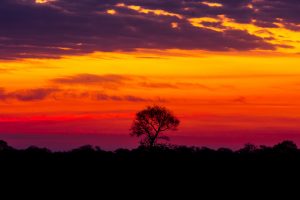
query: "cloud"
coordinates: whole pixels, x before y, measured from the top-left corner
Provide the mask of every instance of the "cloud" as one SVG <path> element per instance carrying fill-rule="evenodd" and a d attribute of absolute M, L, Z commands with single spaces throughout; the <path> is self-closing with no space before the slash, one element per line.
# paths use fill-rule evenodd
<path fill-rule="evenodd" d="M 148 88 L 160 88 L 158 89 L 165 88 L 178 89 L 178 86 L 175 84 L 160 82 L 143 82 L 139 84 L 141 85 L 140 86 Z"/>
<path fill-rule="evenodd" d="M 204 84 L 203 82 L 207 80 L 230 79 L 259 79 L 290 78 L 296 78 L 300 77 L 300 74 L 293 74 L 260 73 L 256 74 L 239 74 L 217 75 L 201 75 L 190 77 L 190 81 L 181 81 L 183 77 L 178 76 L 175 80 L 167 82 L 161 80 L 170 78 L 168 77 L 144 76 L 128 75 L 106 74 L 102 75 L 92 74 L 77 74 L 69 76 L 64 76 L 56 78 L 50 80 L 50 82 L 64 86 L 69 86 L 72 88 L 77 87 L 77 85 L 88 86 L 88 87 L 93 86 L 104 89 L 117 90 L 121 88 L 135 88 L 143 89 L 147 88 L 154 89 L 171 89 L 178 90 L 195 89 L 199 89 L 211 91 L 216 91 L 222 89 L 232 89 L 235 87 L 231 85 L 219 86 L 212 84 Z M 87 95 L 87 91 L 79 94 L 71 90 L 63 90 L 67 97 L 78 96 L 83 97 Z"/>
<path fill-rule="evenodd" d="M 127 3 L 141 6 L 150 9 L 162 9 L 168 12 L 176 13 L 185 17 L 214 17 L 218 16 L 223 15 L 240 23 L 253 23 L 261 27 L 278 27 L 277 23 L 283 23 L 284 25 L 293 24 L 295 25 L 300 23 L 300 6 L 298 0 L 210 0 L 206 1 L 200 0 L 181 0 L 163 1 L 157 0 L 149 1 L 145 0 L 141 1 L 137 0 L 132 0 Z M 214 4 L 220 6 L 209 6 L 209 4 L 213 5 Z"/>
<path fill-rule="evenodd" d="M 107 74 L 103 75 L 89 74 L 76 74 L 76 75 L 61 77 L 50 80 L 50 82 L 58 84 L 67 85 L 95 85 L 105 87 L 103 88 L 115 89 L 119 87 L 126 86 L 148 88 L 160 88 L 158 89 L 164 88 L 175 89 L 198 88 L 207 89 L 211 89 L 210 87 L 200 83 L 178 82 L 171 83 L 169 82 L 162 82 L 153 80 L 149 77 L 142 76 L 126 75 Z M 147 81 L 139 82 L 142 80 L 146 80 Z"/>
<path fill-rule="evenodd" d="M 13 71 L 15 69 L 4 68 L 0 68 L 0 73 L 7 73 Z"/>
<path fill-rule="evenodd" d="M 25 102 L 35 101 L 39 101 L 47 99 L 49 97 L 53 97 L 54 100 L 58 101 L 66 99 L 85 99 L 95 101 L 117 101 L 138 102 L 155 101 L 154 99 L 150 99 L 132 95 L 125 94 L 123 95 L 115 95 L 107 94 L 103 92 L 93 91 L 68 90 L 59 89 L 55 88 L 46 88 L 28 89 L 24 89 L 8 92 L 4 88 L 0 88 L 0 101 L 4 101 L 13 100 Z"/>
<path fill-rule="evenodd" d="M 242 96 L 240 96 L 238 97 L 233 99 L 232 102 L 237 103 L 246 104 L 247 102 L 247 101 L 246 97 Z"/>
<path fill-rule="evenodd" d="M 9 100 L 28 101 L 34 101 L 43 100 L 45 99 L 52 94 L 58 91 L 58 89 L 52 88 L 45 88 L 31 89 L 27 89 L 19 90 L 11 92 L 6 92 L 4 88 L 0 88 L 0 100 L 4 101 L 5 100 Z"/>
<path fill-rule="evenodd" d="M 150 99 L 147 99 L 135 96 L 129 95 L 122 96 L 112 95 L 108 95 L 103 93 L 99 93 L 95 95 L 95 99 L 101 101 L 122 101 L 137 102 L 141 102 L 150 101 Z"/>
<path fill-rule="evenodd" d="M 246 79 L 263 78 L 261 79 L 270 78 L 295 78 L 300 77 L 300 74 L 278 74 L 275 73 L 271 74 L 245 74 L 227 75 L 207 75 L 194 77 L 200 80 L 203 79 L 203 80 L 210 79 Z"/>
<path fill-rule="evenodd" d="M 250 23 L 254 18 L 262 24 L 276 22 L 276 16 L 290 24 L 297 23 L 299 16 L 295 11 L 299 11 L 297 6 L 290 6 L 292 1 L 277 0 L 273 6 L 269 0 L 258 1 L 250 0 L 217 0 L 213 2 L 223 6 L 209 6 L 197 0 L 127 0 L 123 1 L 117 0 L 104 0 L 100 2 L 96 0 L 83 1 L 63 0 L 50 1 L 38 4 L 33 0 L 0 0 L 0 59 L 41 58 L 55 58 L 65 55 L 77 55 L 100 51 L 133 51 L 139 48 L 148 49 L 182 49 L 191 50 L 196 49 L 214 51 L 229 51 L 234 50 L 243 51 L 261 49 L 274 50 L 277 46 L 260 37 L 250 34 L 244 30 L 226 29 L 222 31 L 216 31 L 205 27 L 195 27 L 187 20 L 192 17 L 213 17 L 224 15 L 241 23 Z M 254 9 L 247 5 L 252 3 L 256 7 L 265 11 L 254 12 Z M 218 24 L 205 24 L 210 27 Z M 115 10 L 113 14 L 106 10 Z M 285 7 L 274 7 L 281 4 Z M 264 8 L 265 4 L 271 8 Z M 292 10 L 287 12 L 287 7 Z M 171 25 L 176 23 L 176 27 Z"/>
<path fill-rule="evenodd" d="M 116 75 L 110 74 L 106 75 L 86 74 L 79 74 L 75 75 L 63 77 L 53 79 L 50 81 L 58 84 L 71 85 L 99 85 L 106 88 L 116 88 L 123 84 L 127 81 L 131 79 L 130 77 L 121 75 Z"/>
<path fill-rule="evenodd" d="M 170 83 L 162 82 L 158 82 L 152 81 L 154 82 L 143 82 L 139 84 L 141 87 L 157 89 L 175 89 L 182 90 L 189 89 L 200 89 L 209 90 L 213 90 L 215 89 L 211 87 L 204 84 L 188 82 L 178 82 Z"/>

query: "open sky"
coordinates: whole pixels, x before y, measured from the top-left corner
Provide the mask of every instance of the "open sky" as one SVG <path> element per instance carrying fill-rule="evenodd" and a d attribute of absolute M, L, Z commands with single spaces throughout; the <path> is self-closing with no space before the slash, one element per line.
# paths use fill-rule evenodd
<path fill-rule="evenodd" d="M 137 140 L 129 136 L 129 129 L 136 112 L 148 105 L 158 104 L 168 107 L 182 120 L 179 130 L 170 134 L 173 144 L 202 145 L 216 148 L 221 146 L 237 148 L 248 142 L 269 145 L 284 139 L 291 139 L 300 144 L 300 7 L 299 0 L 103 0 L 0 0 L 0 139 L 4 139 L 12 145 L 22 148 L 31 145 L 42 146 L 57 150 L 63 150 L 89 143 L 107 149 L 115 149 L 121 147 L 134 147 L 138 145 Z"/>

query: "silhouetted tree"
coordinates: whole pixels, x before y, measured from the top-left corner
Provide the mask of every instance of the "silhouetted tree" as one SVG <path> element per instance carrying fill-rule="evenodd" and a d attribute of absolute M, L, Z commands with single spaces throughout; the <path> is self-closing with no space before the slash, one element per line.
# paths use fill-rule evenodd
<path fill-rule="evenodd" d="M 254 145 L 250 143 L 246 143 L 248 144 L 245 144 L 243 148 L 238 151 L 240 153 L 252 153 L 256 151 L 257 149 L 258 148 Z"/>
<path fill-rule="evenodd" d="M 167 136 L 161 134 L 164 132 L 170 130 L 177 130 L 177 126 L 178 127 L 180 122 L 178 118 L 174 116 L 172 112 L 164 107 L 163 107 L 155 105 L 153 106 L 149 106 L 145 109 L 137 113 L 136 112 L 136 117 L 131 128 L 131 135 L 134 136 L 141 137 L 139 136 L 144 136 L 145 137 L 141 140 L 141 144 L 147 146 L 151 148 L 157 144 L 158 139 L 170 140 Z"/>
<path fill-rule="evenodd" d="M 13 150 L 13 148 L 8 145 L 6 141 L 0 140 L 0 151 L 9 150 Z"/>
<path fill-rule="evenodd" d="M 284 141 L 278 144 L 273 147 L 274 149 L 275 150 L 284 152 L 289 151 L 295 151 L 297 150 L 297 146 L 293 141 L 289 141 L 287 140 L 285 141 Z"/>

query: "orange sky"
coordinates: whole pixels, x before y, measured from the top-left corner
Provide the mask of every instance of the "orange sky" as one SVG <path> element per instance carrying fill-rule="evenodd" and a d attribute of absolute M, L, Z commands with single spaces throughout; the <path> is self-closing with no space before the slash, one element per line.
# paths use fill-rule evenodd
<path fill-rule="evenodd" d="M 99 135 L 122 136 L 127 135 L 134 113 L 148 105 L 157 104 L 170 108 L 182 121 L 179 132 L 169 133 L 174 136 L 175 143 L 182 141 L 190 145 L 237 146 L 247 142 L 262 143 L 274 143 L 284 139 L 293 139 L 300 143 L 300 79 L 299 56 L 300 48 L 298 23 L 284 15 L 276 17 L 263 18 L 262 3 L 268 1 L 257 1 L 241 6 L 241 9 L 256 13 L 247 23 L 225 9 L 232 5 L 219 0 L 217 1 L 201 1 L 200 8 L 219 13 L 205 16 L 192 16 L 185 13 L 194 8 L 188 6 L 181 12 L 164 7 L 122 3 L 107 6 L 96 13 L 102 17 L 111 17 L 112 26 L 120 23 L 116 20 L 120 15 L 125 28 L 120 30 L 110 30 L 109 22 L 101 27 L 114 35 L 117 31 L 127 30 L 130 34 L 122 33 L 109 38 L 106 32 L 98 44 L 89 44 L 88 39 L 96 37 L 88 35 L 98 31 L 89 27 L 76 32 L 78 28 L 70 29 L 75 38 L 81 32 L 87 32 L 86 43 L 76 42 L 69 38 L 58 38 L 65 32 L 67 36 L 69 29 L 51 33 L 43 38 L 42 25 L 38 22 L 31 27 L 39 27 L 28 35 L 33 37 L 33 44 L 25 35 L 33 28 L 26 30 L 21 37 L 7 28 L 8 33 L 0 31 L 0 44 L 2 49 L 0 59 L 0 135 L 21 147 L 30 143 L 53 147 L 52 143 L 46 140 L 52 135 Z M 74 7 L 70 11 L 66 0 L 49 1 L 42 0 L 29 3 L 28 10 L 44 9 L 50 13 L 47 20 L 52 12 L 61 13 L 84 15 Z M 113 148 L 133 145 L 127 140 L 122 144 L 123 139 L 104 141 L 98 138 L 87 141 Z M 154 19 L 148 26 L 160 25 L 146 37 L 145 32 L 135 35 L 139 30 L 150 31 L 138 22 L 132 21 L 133 16 L 137 20 Z M 101 45 L 107 41 L 111 42 L 117 39 L 120 43 L 109 43 L 113 49 L 107 49 Z M 47 134 L 41 144 L 33 138 Z M 141 42 L 132 43 L 130 39 L 145 37 Z M 197 39 L 197 33 L 203 36 L 215 35 L 211 38 Z M 47 50 L 43 49 L 44 44 L 39 44 L 40 41 L 47 43 Z M 27 142 L 17 138 L 23 134 Z M 160 33 L 167 23 L 169 28 Z M 14 0 L 18 6 L 23 5 L 18 0 Z M 4 42 L 11 40 L 14 42 L 8 45 Z M 171 39 L 165 43 L 169 33 Z M 220 46 L 213 41 L 220 40 Z M 64 29 L 68 25 L 64 24 L 60 28 Z M 193 47 L 193 39 L 197 45 Z M 78 138 L 76 145 L 81 143 Z M 162 37 L 157 42 L 156 37 Z"/>
<path fill-rule="evenodd" d="M 147 105 L 158 104 L 166 106 L 173 110 L 182 120 L 180 131 L 170 134 L 181 136 L 217 136 L 211 140 L 220 142 L 218 137 L 225 135 L 221 133 L 225 131 L 242 132 L 239 134 L 248 134 L 242 142 L 246 142 L 249 135 L 255 143 L 255 137 L 260 134 L 259 130 L 274 132 L 283 130 L 295 132 L 299 132 L 300 98 L 299 92 L 300 86 L 300 70 L 297 65 L 299 58 L 295 56 L 284 55 L 280 56 L 265 55 L 215 54 L 200 52 L 169 52 L 165 54 L 142 52 L 135 53 L 97 53 L 89 55 L 56 59 L 29 59 L 17 61 L 6 61 L 1 63 L 2 68 L 7 69 L 0 74 L 2 91 L 0 123 L 14 123 L 18 129 L 13 126 L 1 126 L 0 131 L 4 133 L 35 133 L 46 132 L 52 134 L 70 133 L 77 134 L 127 134 L 135 112 L 141 109 Z M 58 126 L 51 125 L 56 121 L 62 124 Z M 107 125 L 107 123 L 118 124 L 117 127 Z M 103 120 L 107 122 L 103 127 Z M 243 133 L 244 130 L 251 133 Z M 78 119 L 81 123 L 77 124 Z"/>

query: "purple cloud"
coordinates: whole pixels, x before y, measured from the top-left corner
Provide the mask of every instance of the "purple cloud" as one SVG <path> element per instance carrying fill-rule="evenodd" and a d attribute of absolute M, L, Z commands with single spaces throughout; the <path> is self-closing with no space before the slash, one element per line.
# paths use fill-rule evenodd
<path fill-rule="evenodd" d="M 45 99 L 52 94 L 58 91 L 58 89 L 50 88 L 45 88 L 31 89 L 27 89 L 19 90 L 11 92 L 6 92 L 4 88 L 0 88 L 0 100 L 4 101 L 5 100 L 9 100 L 11 99 L 21 101 L 34 101 L 43 100 Z"/>
<path fill-rule="evenodd" d="M 147 99 L 145 98 L 132 95 L 109 95 L 102 92 L 92 91 L 65 90 L 58 89 L 54 88 L 45 88 L 29 89 L 25 89 L 8 92 L 3 88 L 0 88 L 0 101 L 14 100 L 19 101 L 27 102 L 34 101 L 39 101 L 47 99 L 49 97 L 54 97 L 52 98 L 58 101 L 65 98 L 78 99 L 88 99 L 98 101 L 120 101 L 137 102 L 141 102 L 152 101 L 151 99 Z"/>
<path fill-rule="evenodd" d="M 109 95 L 101 93 L 97 93 L 95 96 L 95 99 L 99 101 L 121 101 L 138 102 L 142 102 L 149 101 L 151 100 L 147 99 L 140 97 L 129 95 L 121 96 L 113 95 Z"/>
<path fill-rule="evenodd" d="M 36 4 L 34 0 L 0 0 L 0 59 L 41 58 L 55 58 L 64 55 L 77 55 L 99 51 L 133 51 L 138 48 L 155 49 L 185 49 L 189 50 L 196 49 L 214 51 L 221 51 L 240 50 L 244 51 L 256 49 L 276 49 L 275 45 L 262 38 L 250 34 L 246 31 L 229 29 L 222 32 L 215 31 L 204 27 L 195 27 L 186 20 L 190 17 L 215 17 L 219 15 L 224 15 L 241 23 L 249 23 L 254 19 L 263 24 L 268 24 L 276 22 L 276 18 L 281 18 L 291 26 L 300 20 L 297 2 L 292 0 L 284 1 L 276 0 L 273 6 L 269 0 L 258 1 L 244 0 L 217 0 L 213 1 L 224 5 L 220 7 L 210 7 L 197 0 L 129 0 L 122 1 L 116 0 L 105 0 L 101 1 L 95 0 L 84 1 L 62 0 L 51 1 L 45 4 Z M 182 18 L 174 16 L 141 13 L 125 7 L 116 6 L 121 3 L 139 6 L 150 9 L 158 9 L 180 15 Z M 247 7 L 250 3 L 259 8 L 259 12 L 254 12 L 253 8 Z M 117 12 L 113 14 L 107 13 L 107 9 L 113 9 Z M 177 28 L 172 27 L 172 23 L 177 23 Z M 205 24 L 209 26 L 217 26 L 217 24 Z M 279 4 L 282 7 L 274 7 Z"/>
<path fill-rule="evenodd" d="M 122 75 L 106 74 L 106 75 L 86 74 L 78 74 L 70 76 L 56 78 L 50 81 L 52 82 L 60 84 L 65 84 L 74 85 L 78 84 L 79 85 L 93 85 L 112 86 L 116 86 L 122 84 L 126 81 L 131 79 L 130 77 Z"/>

